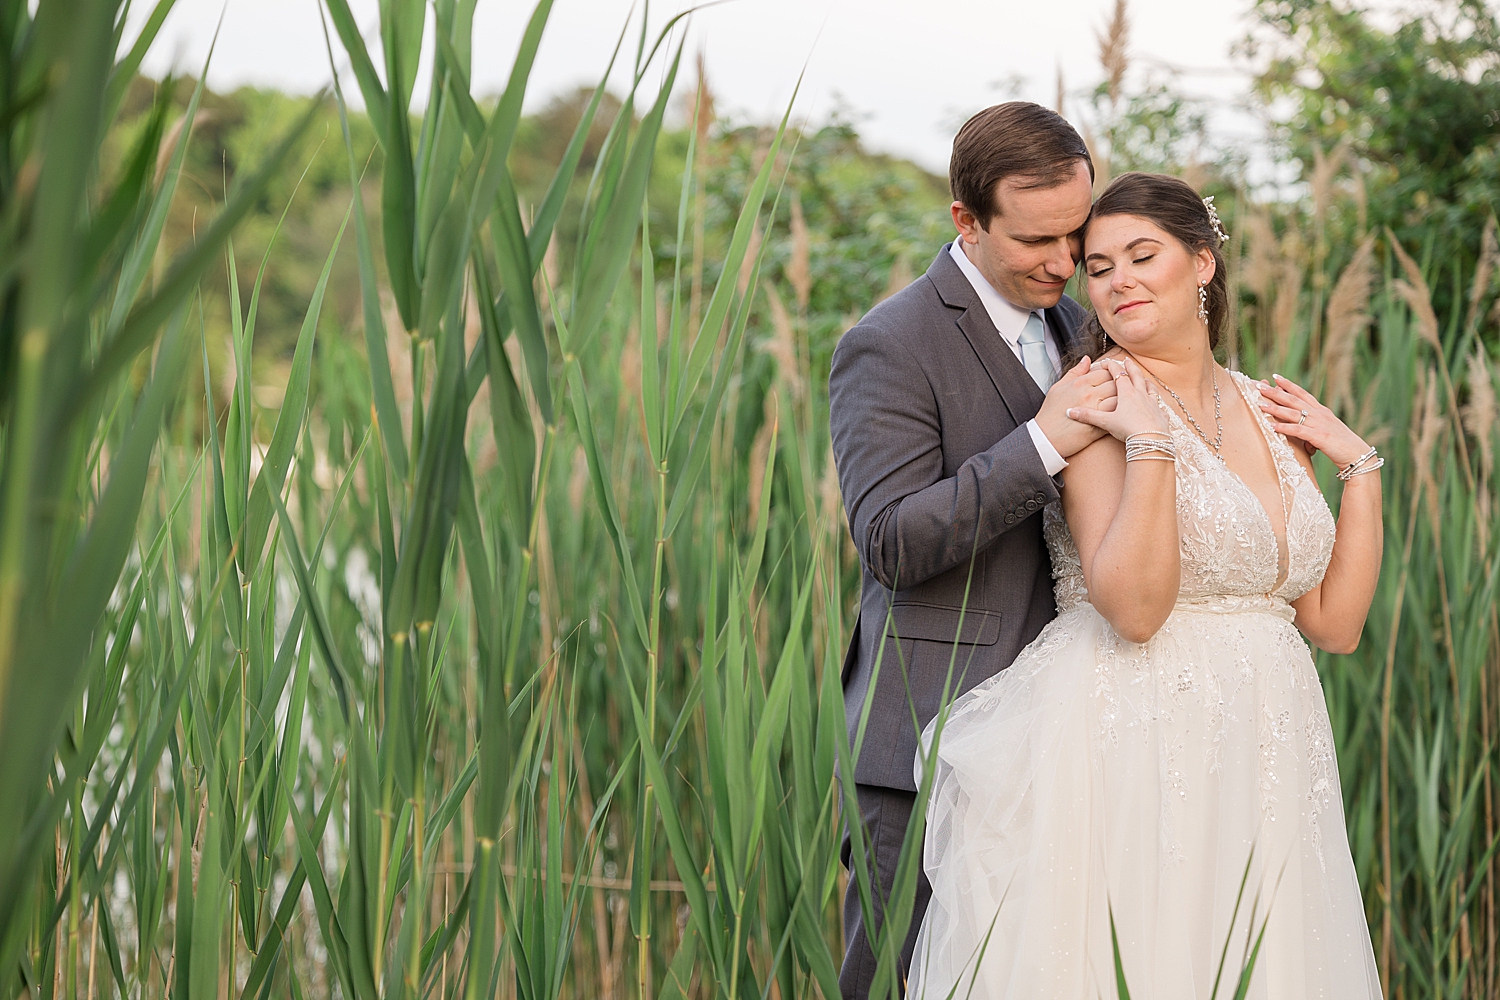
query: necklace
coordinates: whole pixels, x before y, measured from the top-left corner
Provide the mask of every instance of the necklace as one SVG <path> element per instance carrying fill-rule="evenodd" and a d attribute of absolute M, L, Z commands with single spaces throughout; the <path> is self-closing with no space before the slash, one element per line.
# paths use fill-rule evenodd
<path fill-rule="evenodd" d="M 1173 398 L 1190 424 L 1203 441 L 1210 447 L 1216 457 L 1222 458 L 1221 452 L 1223 433 L 1220 390 L 1217 381 L 1216 372 L 1211 373 L 1214 403 L 1214 413 L 1216 428 L 1216 435 L 1214 439 L 1210 439 L 1189 410 L 1182 398 L 1156 376 L 1148 371 L 1151 378 Z"/>

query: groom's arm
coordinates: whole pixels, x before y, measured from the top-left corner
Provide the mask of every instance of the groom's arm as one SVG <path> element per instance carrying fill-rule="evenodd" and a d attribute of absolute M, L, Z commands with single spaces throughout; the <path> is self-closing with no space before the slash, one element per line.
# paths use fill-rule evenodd
<path fill-rule="evenodd" d="M 923 368 L 902 337 L 865 322 L 846 333 L 835 350 L 830 377 L 830 419 L 833 448 L 853 540 L 862 560 L 877 580 L 890 589 L 913 586 L 957 566 L 1058 497 L 1060 483 L 1047 473 L 1027 425 L 1021 424 L 990 447 L 966 460 L 953 476 L 944 477 L 940 421 L 936 397 Z"/>

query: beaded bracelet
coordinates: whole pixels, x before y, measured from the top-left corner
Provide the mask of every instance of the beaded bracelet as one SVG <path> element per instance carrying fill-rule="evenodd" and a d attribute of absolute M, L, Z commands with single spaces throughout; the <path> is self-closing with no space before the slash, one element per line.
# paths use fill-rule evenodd
<path fill-rule="evenodd" d="M 1176 450 L 1174 442 L 1170 438 L 1147 433 L 1128 435 L 1125 441 L 1127 462 L 1142 460 L 1169 461 L 1176 461 Z"/>
<path fill-rule="evenodd" d="M 1337 478 L 1342 481 L 1346 481 L 1354 476 L 1373 471 L 1384 465 L 1384 459 L 1377 457 L 1377 448 L 1371 447 L 1368 451 L 1354 461 L 1343 467 L 1337 474 Z"/>

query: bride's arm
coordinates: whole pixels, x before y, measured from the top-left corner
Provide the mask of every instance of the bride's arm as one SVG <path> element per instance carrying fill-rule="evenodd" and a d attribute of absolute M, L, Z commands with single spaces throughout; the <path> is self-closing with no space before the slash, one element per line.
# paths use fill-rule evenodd
<path fill-rule="evenodd" d="M 1344 484 L 1331 561 L 1319 586 L 1291 603 L 1296 612 L 1295 624 L 1312 643 L 1331 653 L 1351 653 L 1357 648 L 1377 584 L 1383 549 L 1382 483 L 1378 471 L 1350 477 Z M 1263 408 L 1283 435 L 1315 445 L 1341 468 L 1368 452 L 1368 445 L 1306 390 L 1278 376 L 1276 385 L 1262 388 Z M 1292 448 L 1314 483 L 1311 459 L 1301 447 Z M 1309 417 L 1299 425 L 1300 410 L 1307 409 Z"/>
<path fill-rule="evenodd" d="M 1114 436 L 1102 438 L 1070 458 L 1062 497 L 1064 513 L 1079 553 L 1090 602 L 1121 636 L 1132 642 L 1145 642 L 1159 630 L 1175 605 L 1180 583 L 1179 539 L 1175 502 L 1175 462 L 1159 460 L 1126 461 L 1123 439 L 1133 433 L 1154 433 L 1166 438 L 1166 423 L 1140 369 L 1128 361 L 1129 377 L 1117 378 L 1118 400 L 1113 413 L 1091 410 L 1070 411 L 1069 416 L 1101 427 Z"/>

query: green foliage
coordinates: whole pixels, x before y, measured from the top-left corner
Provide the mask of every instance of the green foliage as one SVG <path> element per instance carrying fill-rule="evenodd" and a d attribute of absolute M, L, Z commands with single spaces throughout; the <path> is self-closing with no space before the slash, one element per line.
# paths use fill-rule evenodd
<path fill-rule="evenodd" d="M 1360 8 L 1328 0 L 1257 0 L 1255 11 L 1259 27 L 1245 43 L 1248 55 L 1265 61 L 1256 89 L 1274 110 L 1287 109 L 1280 121 L 1280 137 L 1302 168 L 1304 179 L 1311 179 L 1315 157 L 1346 143 L 1367 173 L 1364 185 L 1370 226 L 1391 226 L 1402 239 L 1415 242 L 1432 229 L 1447 232 L 1450 258 L 1472 274 L 1483 221 L 1500 206 L 1500 66 L 1493 57 L 1500 42 L 1500 24 L 1489 6 L 1477 0 L 1451 0 L 1397 8 L 1390 29 Z M 1352 214 L 1337 236 L 1357 243 Z M 1436 282 L 1440 304 L 1447 302 L 1446 282 Z"/>

